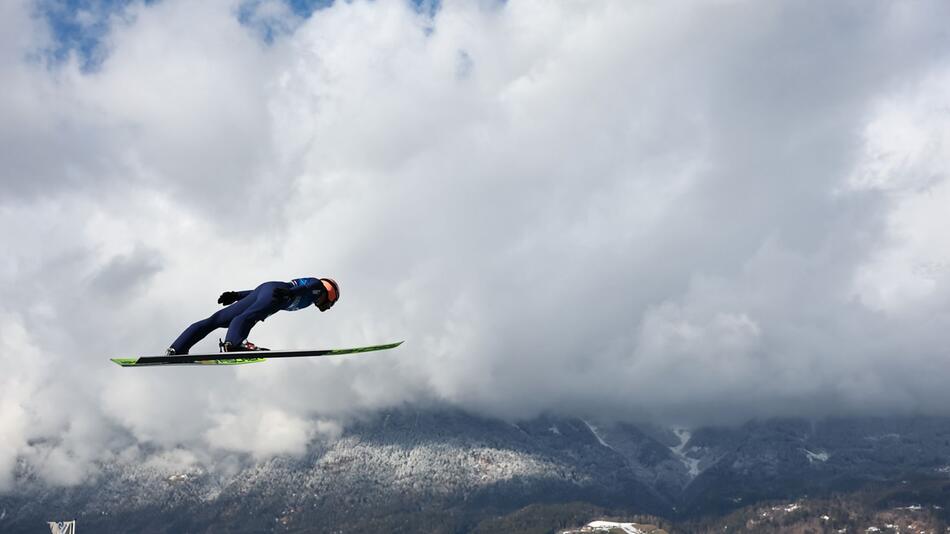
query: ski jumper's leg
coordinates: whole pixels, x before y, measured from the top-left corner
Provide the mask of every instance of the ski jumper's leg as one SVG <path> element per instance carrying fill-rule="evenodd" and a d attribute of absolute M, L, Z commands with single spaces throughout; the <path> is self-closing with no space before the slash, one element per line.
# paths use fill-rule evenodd
<path fill-rule="evenodd" d="M 291 288 L 290 284 L 283 282 L 267 282 L 259 286 L 245 300 L 254 299 L 252 303 L 230 321 L 225 341 L 234 346 L 241 344 L 247 337 L 254 325 L 281 309 L 279 300 L 274 298 L 273 292 L 276 287 Z"/>
<path fill-rule="evenodd" d="M 234 318 L 242 313 L 255 302 L 254 291 L 238 301 L 219 310 L 208 318 L 196 322 L 187 328 L 173 343 L 170 348 L 174 349 L 177 355 L 187 354 L 191 347 L 215 329 L 227 327 Z"/>

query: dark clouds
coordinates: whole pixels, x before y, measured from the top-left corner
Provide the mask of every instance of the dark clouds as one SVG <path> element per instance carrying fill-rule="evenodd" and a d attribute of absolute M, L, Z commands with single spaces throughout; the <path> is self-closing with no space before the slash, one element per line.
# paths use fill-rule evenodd
<path fill-rule="evenodd" d="M 147 283 L 149 278 L 161 270 L 161 256 L 159 251 L 145 248 L 134 249 L 130 254 L 117 256 L 113 258 L 98 272 L 94 275 L 89 284 L 91 288 L 109 297 L 122 298 L 136 298 L 134 291 Z"/>
<path fill-rule="evenodd" d="M 68 62 L 51 71 L 17 59 L 44 39 L 27 7 L 9 7 L 2 65 L 13 96 L 3 99 L 1 135 L 21 143 L 3 154 L 5 189 L 0 224 L 20 230 L 5 237 L 0 335 L 5 377 L 0 398 L 0 475 L 19 457 L 36 457 L 35 439 L 60 435 L 63 483 L 83 477 L 97 442 L 121 435 L 142 443 L 269 455 L 299 452 L 307 440 L 335 435 L 348 413 L 406 402 L 448 402 L 510 419 L 545 412 L 697 424 L 782 415 L 816 416 L 860 412 L 942 412 L 946 403 L 947 272 L 927 266 L 950 264 L 946 236 L 949 74 L 944 3 L 854 4 L 720 2 L 697 4 L 444 3 L 434 15 L 398 1 L 339 3 L 302 20 L 279 4 L 261 3 L 254 15 L 284 30 L 266 44 L 227 2 L 168 2 L 129 6 L 129 15 L 108 34 L 110 54 L 94 74 Z M 345 298 L 330 314 L 305 311 L 273 317 L 254 331 L 254 341 L 280 347 L 339 346 L 407 339 L 398 351 L 350 359 L 280 362 L 230 369 L 130 371 L 106 366 L 108 356 L 162 350 L 187 324 L 210 313 L 221 290 L 249 288 L 264 280 L 326 274 L 340 280 Z M 48 387 L 65 371 L 78 400 L 68 405 L 88 431 L 68 430 Z"/>

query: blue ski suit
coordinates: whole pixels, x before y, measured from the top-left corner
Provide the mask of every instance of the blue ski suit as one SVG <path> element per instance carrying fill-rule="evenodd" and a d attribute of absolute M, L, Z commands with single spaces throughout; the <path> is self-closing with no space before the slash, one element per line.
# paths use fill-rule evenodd
<path fill-rule="evenodd" d="M 237 292 L 239 300 L 214 313 L 209 317 L 190 325 L 170 346 L 178 355 L 187 354 L 189 349 L 215 329 L 227 327 L 228 331 L 225 340 L 235 346 L 243 342 L 254 325 L 280 310 L 295 311 L 309 306 L 319 300 L 327 291 L 320 279 L 314 278 L 299 278 L 289 282 L 273 281 L 263 283 L 253 290 Z M 289 296 L 282 298 L 275 297 L 274 292 L 278 288 L 283 288 L 289 291 Z"/>

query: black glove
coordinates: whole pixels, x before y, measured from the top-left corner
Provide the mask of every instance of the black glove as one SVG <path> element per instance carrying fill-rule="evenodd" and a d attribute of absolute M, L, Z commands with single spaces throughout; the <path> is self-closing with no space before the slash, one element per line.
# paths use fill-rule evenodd
<path fill-rule="evenodd" d="M 218 303 L 226 306 L 231 304 L 239 300 L 239 296 L 237 292 L 230 291 L 226 291 L 221 294 L 217 301 Z"/>
<path fill-rule="evenodd" d="M 278 300 L 282 300 L 288 298 L 292 296 L 292 292 L 288 289 L 282 287 L 278 287 L 273 290 L 273 298 Z"/>

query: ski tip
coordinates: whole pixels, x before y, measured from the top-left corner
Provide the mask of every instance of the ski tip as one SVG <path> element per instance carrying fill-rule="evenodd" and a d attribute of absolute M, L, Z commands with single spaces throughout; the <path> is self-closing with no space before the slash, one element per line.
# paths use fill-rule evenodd
<path fill-rule="evenodd" d="M 136 358 L 111 358 L 111 362 L 112 361 L 121 366 L 126 367 L 135 366 L 138 359 Z"/>

